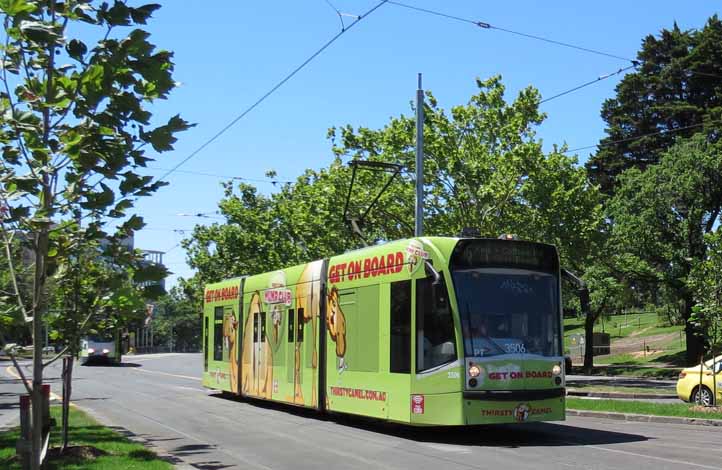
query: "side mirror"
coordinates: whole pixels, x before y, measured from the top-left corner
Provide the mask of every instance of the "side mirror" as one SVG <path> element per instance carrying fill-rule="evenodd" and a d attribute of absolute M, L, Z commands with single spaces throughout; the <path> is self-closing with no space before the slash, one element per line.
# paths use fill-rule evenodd
<path fill-rule="evenodd" d="M 564 367 L 565 365 L 564 371 L 565 375 L 570 374 L 571 374 L 572 368 L 572 360 L 570 356 L 565 356 L 564 359 Z"/>

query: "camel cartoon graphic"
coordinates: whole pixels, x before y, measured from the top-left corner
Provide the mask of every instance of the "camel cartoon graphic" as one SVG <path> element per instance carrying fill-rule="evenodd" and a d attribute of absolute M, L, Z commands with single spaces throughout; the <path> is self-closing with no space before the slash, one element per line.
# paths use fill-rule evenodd
<path fill-rule="evenodd" d="M 223 338 L 225 349 L 229 352 L 231 387 L 231 391 L 236 392 L 238 387 L 238 370 L 237 341 L 238 322 L 233 313 L 224 315 L 223 321 Z"/>
<path fill-rule="evenodd" d="M 304 328 L 306 323 L 311 323 L 312 330 L 310 338 L 312 353 L 311 363 L 312 369 L 311 404 L 315 406 L 317 401 L 317 369 L 318 365 L 317 348 L 317 337 L 318 321 L 321 299 L 321 287 L 320 278 L 322 267 L 322 261 L 315 261 L 307 265 L 299 278 L 296 290 L 295 305 L 297 313 L 303 311 L 303 315 L 298 319 L 303 323 L 296 328 Z M 301 353 L 302 343 L 296 341 L 295 348 L 294 389 L 294 404 L 305 404 L 301 384 Z"/>
<path fill-rule="evenodd" d="M 339 304 L 339 293 L 337 288 L 333 287 L 330 291 L 327 298 L 327 308 L 326 312 L 327 326 L 328 331 L 332 339 L 336 344 L 336 355 L 338 359 L 338 370 L 341 374 L 347 367 L 345 360 L 346 346 L 347 348 L 346 337 L 346 321 L 345 316 Z"/>
<path fill-rule="evenodd" d="M 241 385 L 243 393 L 262 398 L 270 399 L 272 395 L 273 369 L 272 365 L 273 361 L 272 350 L 268 341 L 254 338 L 254 332 L 259 333 L 266 327 L 259 323 L 255 329 L 253 323 L 265 320 L 261 305 L 261 297 L 259 292 L 254 292 L 251 296 L 246 321 L 244 325 L 242 354 Z"/>

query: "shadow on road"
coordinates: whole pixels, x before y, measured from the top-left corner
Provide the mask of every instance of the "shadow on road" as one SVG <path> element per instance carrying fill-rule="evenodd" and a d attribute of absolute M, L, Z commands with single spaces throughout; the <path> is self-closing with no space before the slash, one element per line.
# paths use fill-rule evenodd
<path fill-rule="evenodd" d="M 316 420 L 327 421 L 362 430 L 422 442 L 471 446 L 517 448 L 531 446 L 563 447 L 568 446 L 613 444 L 646 441 L 648 437 L 641 435 L 592 429 L 561 423 L 539 423 L 482 425 L 445 427 L 441 426 L 425 427 L 415 427 L 349 415 L 339 414 L 320 415 L 317 411 L 283 404 L 219 393 L 208 396 L 222 399 L 246 403 L 252 406 L 279 411 Z"/>
<path fill-rule="evenodd" d="M 137 363 L 122 362 L 118 364 L 107 362 L 89 362 L 81 366 L 86 367 L 112 368 L 123 368 L 130 367 L 128 368 L 142 367 L 142 365 Z"/>

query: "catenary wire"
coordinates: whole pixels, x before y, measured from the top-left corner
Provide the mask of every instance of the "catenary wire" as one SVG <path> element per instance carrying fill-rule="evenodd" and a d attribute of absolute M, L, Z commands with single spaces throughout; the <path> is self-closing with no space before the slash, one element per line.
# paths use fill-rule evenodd
<path fill-rule="evenodd" d="M 595 49 L 532 34 L 500 27 L 486 22 L 480 21 L 448 14 L 434 10 L 423 8 L 392 0 L 389 0 L 389 4 L 428 14 L 474 25 L 483 29 L 492 29 L 523 37 L 540 41 L 610 58 L 631 62 L 634 65 L 640 65 L 640 61 L 630 58 Z M 722 79 L 722 75 L 688 69 L 687 67 L 683 69 L 692 74 L 714 78 Z"/>
<path fill-rule="evenodd" d="M 277 83 L 268 91 L 216 133 L 177 164 L 160 177 L 158 180 L 163 180 L 176 171 L 183 165 L 198 154 L 227 131 L 259 105 L 310 63 L 344 34 L 361 21 L 390 0 L 382 0 L 375 5 L 335 35 L 298 66 Z"/>
<path fill-rule="evenodd" d="M 338 17 L 341 24 L 341 31 L 345 30 L 345 24 L 343 20 L 343 17 L 340 11 L 332 4 L 330 0 L 325 0 L 325 1 L 329 7 L 333 9 Z"/>
<path fill-rule="evenodd" d="M 593 80 L 589 81 L 577 86 L 567 90 L 559 93 L 548 98 L 542 99 L 539 104 L 543 104 L 545 103 L 561 97 L 602 81 L 622 73 L 626 71 L 637 67 L 637 65 L 630 65 L 630 66 L 618 69 L 617 71 L 600 76 Z"/>
<path fill-rule="evenodd" d="M 441 17 L 471 24 L 479 27 L 483 29 L 492 29 L 520 36 L 545 42 L 586 52 L 629 62 L 634 60 L 625 57 L 589 48 L 544 37 L 513 30 L 496 26 L 489 23 L 470 19 L 452 15 L 433 10 L 422 8 L 393 0 L 389 0 L 388 3 L 397 6 Z"/>
<path fill-rule="evenodd" d="M 709 124 L 722 123 L 722 121 L 712 121 L 704 123 L 700 123 L 684 126 L 677 128 L 659 131 L 657 132 L 644 134 L 627 138 L 605 142 L 601 142 L 597 144 L 579 147 L 567 150 L 562 153 L 572 153 L 577 151 L 591 149 L 599 147 L 605 147 L 619 143 L 629 142 L 652 136 L 674 133 L 689 129 L 700 127 Z"/>
<path fill-rule="evenodd" d="M 175 172 L 180 173 L 202 176 L 212 177 L 220 179 L 233 180 L 240 180 L 259 183 L 269 183 L 274 185 L 279 184 L 293 183 L 293 181 L 289 180 L 274 178 L 252 178 L 229 175 L 225 175 L 189 170 L 175 170 Z M 170 171 L 169 169 L 157 167 L 145 167 L 149 170 Z"/>

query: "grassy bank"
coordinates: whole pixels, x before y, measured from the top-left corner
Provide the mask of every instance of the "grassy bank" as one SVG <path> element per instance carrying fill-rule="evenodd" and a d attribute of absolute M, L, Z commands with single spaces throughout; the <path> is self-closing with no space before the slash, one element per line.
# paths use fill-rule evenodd
<path fill-rule="evenodd" d="M 672 416 L 696 418 L 718 419 L 722 419 L 722 408 L 716 408 L 716 411 L 703 411 L 696 406 L 684 403 L 674 403 L 670 404 L 635 401 L 607 400 L 596 400 L 573 398 L 567 398 L 567 407 L 570 409 L 626 413 L 646 414 L 660 416 Z"/>
<path fill-rule="evenodd" d="M 675 394 L 676 392 L 674 388 L 663 388 L 641 387 L 635 387 L 619 385 L 611 386 L 613 385 L 602 385 L 594 384 L 578 383 L 573 386 L 569 386 L 568 390 L 572 390 L 584 392 L 612 392 L 635 393 L 657 395 Z"/>
<path fill-rule="evenodd" d="M 71 407 L 69 438 L 71 448 L 68 455 L 60 456 L 51 455 L 44 468 L 52 470 L 59 469 L 116 470 L 126 469 L 145 470 L 170 470 L 173 465 L 162 460 L 142 445 L 135 443 L 99 423 L 80 410 Z M 9 470 L 22 469 L 15 455 L 15 447 L 19 434 L 19 429 L 0 433 L 0 468 Z M 60 446 L 60 429 L 58 425 L 51 433 L 51 446 Z M 60 423 L 61 408 L 54 405 L 51 409 L 51 415 Z"/>

